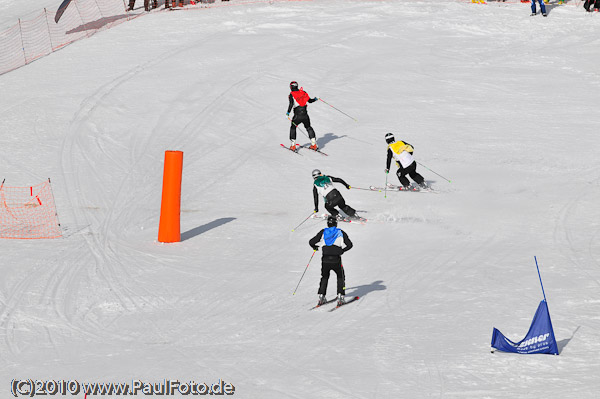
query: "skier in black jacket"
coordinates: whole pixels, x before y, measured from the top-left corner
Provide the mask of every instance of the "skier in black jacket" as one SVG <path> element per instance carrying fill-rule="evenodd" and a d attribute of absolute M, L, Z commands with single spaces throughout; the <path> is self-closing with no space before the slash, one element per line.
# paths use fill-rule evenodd
<path fill-rule="evenodd" d="M 331 176 L 323 175 L 320 170 L 315 169 L 312 173 L 314 181 L 313 186 L 314 208 L 314 212 L 318 213 L 318 201 L 319 193 L 324 199 L 324 205 L 331 215 L 337 218 L 339 213 L 335 208 L 337 205 L 349 218 L 359 218 L 354 209 L 346 204 L 344 199 L 338 190 L 333 187 L 333 183 L 339 183 L 344 185 L 348 189 L 352 188 L 344 180 Z"/>
<path fill-rule="evenodd" d="M 337 221 L 335 217 L 329 216 L 327 222 L 327 228 L 320 231 L 309 241 L 309 245 L 316 251 L 319 249 L 318 244 L 322 239 L 324 242 L 322 249 L 322 263 L 321 278 L 318 293 L 319 297 L 318 306 L 327 302 L 326 298 L 326 294 L 329 277 L 332 270 L 337 274 L 337 305 L 340 306 L 345 303 L 344 294 L 345 296 L 345 275 L 342 263 L 341 255 L 352 248 L 353 244 L 346 233 L 337 227 Z M 345 247 L 341 248 L 342 240 Z"/>
<path fill-rule="evenodd" d="M 586 0 L 583 5 L 587 12 L 591 12 L 593 11 L 592 7 L 593 8 L 597 11 L 599 10 L 600 6 L 600 0 Z"/>
<path fill-rule="evenodd" d="M 290 149 L 296 151 L 297 147 L 296 142 L 296 129 L 299 124 L 304 124 L 309 136 L 311 142 L 310 149 L 317 150 L 316 137 L 314 130 L 311 125 L 307 110 L 307 104 L 312 103 L 318 100 L 318 97 L 310 98 L 309 96 L 303 89 L 298 87 L 298 83 L 293 80 L 290 84 L 289 104 L 287 112 L 288 118 L 293 107 L 294 114 L 290 128 L 290 136 L 291 144 Z"/>

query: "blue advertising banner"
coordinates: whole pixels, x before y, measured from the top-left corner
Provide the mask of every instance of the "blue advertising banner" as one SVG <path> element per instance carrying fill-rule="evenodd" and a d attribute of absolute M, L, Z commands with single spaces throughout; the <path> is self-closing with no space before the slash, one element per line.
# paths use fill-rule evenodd
<path fill-rule="evenodd" d="M 491 346 L 501 351 L 525 354 L 536 354 L 538 353 L 559 355 L 558 349 L 547 305 L 546 301 L 542 300 L 539 305 L 534 317 L 532 323 L 528 332 L 524 339 L 518 342 L 514 342 L 508 339 L 498 330 L 494 327 Z"/>

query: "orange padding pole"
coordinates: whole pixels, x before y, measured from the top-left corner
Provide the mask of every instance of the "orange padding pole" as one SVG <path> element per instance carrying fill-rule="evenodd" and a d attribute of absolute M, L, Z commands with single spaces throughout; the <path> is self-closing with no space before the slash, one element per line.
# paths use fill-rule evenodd
<path fill-rule="evenodd" d="M 164 243 L 177 242 L 181 242 L 180 229 L 180 211 L 181 195 L 183 152 L 179 151 L 165 151 L 165 156 L 163 182 L 161 208 L 158 237 L 158 241 Z"/>

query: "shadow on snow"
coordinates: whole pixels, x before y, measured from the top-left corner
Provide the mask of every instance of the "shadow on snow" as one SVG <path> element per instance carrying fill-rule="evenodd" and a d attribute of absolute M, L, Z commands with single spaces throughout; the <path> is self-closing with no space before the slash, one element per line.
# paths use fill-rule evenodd
<path fill-rule="evenodd" d="M 578 326 L 572 334 L 570 338 L 559 341 L 557 341 L 558 352 L 561 353 L 562 351 L 574 337 L 577 332 L 580 328 L 580 326 Z"/>
<path fill-rule="evenodd" d="M 210 230 L 230 222 L 237 218 L 233 218 L 229 217 L 227 218 L 220 218 L 206 224 L 202 225 L 187 231 L 181 234 L 181 242 L 192 238 L 196 236 L 204 233 Z"/>
<path fill-rule="evenodd" d="M 377 291 L 382 291 L 387 289 L 382 280 L 377 280 L 370 284 L 363 285 L 352 287 L 345 288 L 352 291 L 346 295 L 363 297 L 372 292 Z"/>

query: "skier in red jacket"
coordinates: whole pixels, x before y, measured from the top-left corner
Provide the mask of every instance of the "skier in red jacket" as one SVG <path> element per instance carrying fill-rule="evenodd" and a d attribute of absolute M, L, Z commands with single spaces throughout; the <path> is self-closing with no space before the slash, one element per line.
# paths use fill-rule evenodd
<path fill-rule="evenodd" d="M 293 107 L 294 114 L 290 128 L 290 136 L 291 144 L 290 149 L 296 151 L 299 146 L 296 143 L 296 129 L 298 125 L 303 124 L 307 131 L 311 142 L 310 149 L 317 150 L 318 148 L 316 142 L 315 133 L 310 123 L 310 119 L 307 112 L 307 104 L 312 103 L 318 100 L 318 97 L 310 98 L 309 96 L 303 89 L 298 87 L 298 83 L 293 80 L 290 84 L 289 104 L 287 112 L 288 118 Z"/>

